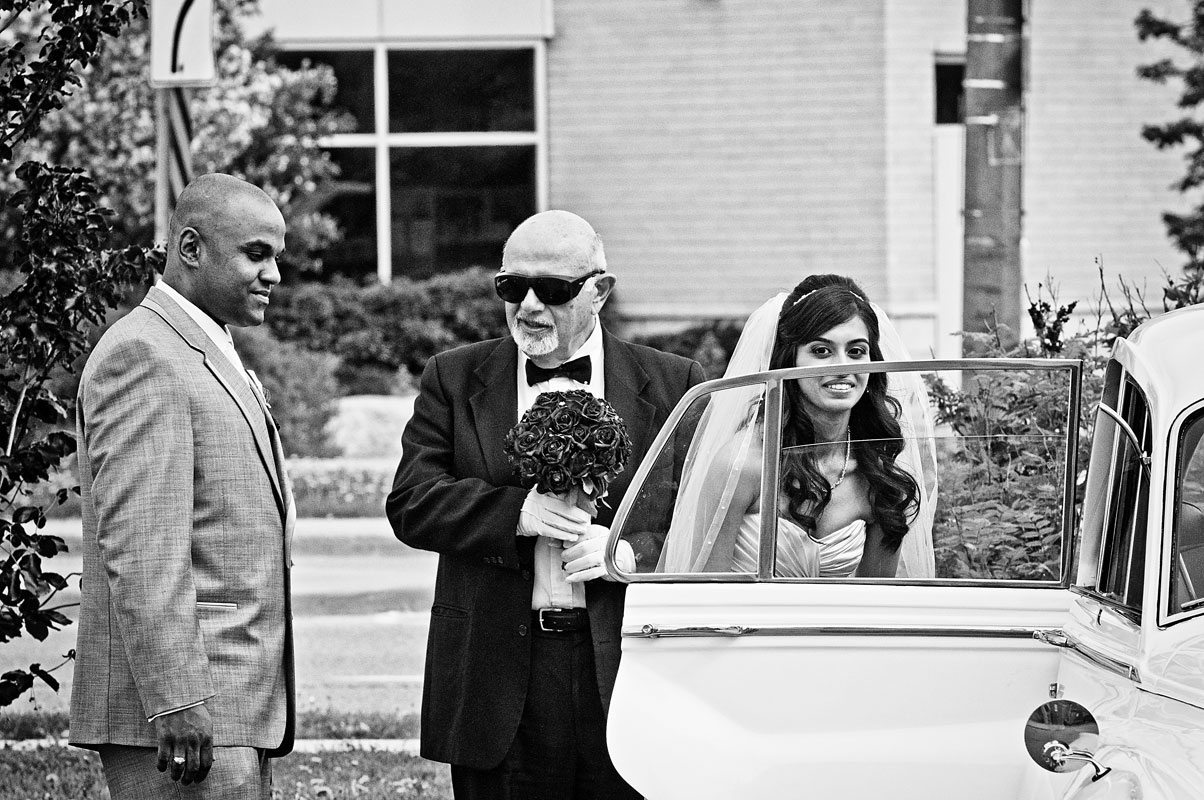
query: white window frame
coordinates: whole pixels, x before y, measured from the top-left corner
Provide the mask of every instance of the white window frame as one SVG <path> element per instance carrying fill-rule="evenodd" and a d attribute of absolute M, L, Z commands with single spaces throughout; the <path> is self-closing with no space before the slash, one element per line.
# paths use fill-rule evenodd
<path fill-rule="evenodd" d="M 374 101 L 374 128 L 373 132 L 345 133 L 322 137 L 318 144 L 325 148 L 373 148 L 375 155 L 377 257 L 377 277 L 381 283 L 392 281 L 391 182 L 389 155 L 391 147 L 535 146 L 535 175 L 536 211 L 548 210 L 548 133 L 546 40 L 539 38 L 507 40 L 439 40 L 375 41 L 353 40 L 326 41 L 320 40 L 291 40 L 280 45 L 281 51 L 371 51 L 373 55 Z M 388 53 L 400 50 L 507 50 L 529 49 L 533 51 L 534 131 L 501 131 L 389 133 Z"/>

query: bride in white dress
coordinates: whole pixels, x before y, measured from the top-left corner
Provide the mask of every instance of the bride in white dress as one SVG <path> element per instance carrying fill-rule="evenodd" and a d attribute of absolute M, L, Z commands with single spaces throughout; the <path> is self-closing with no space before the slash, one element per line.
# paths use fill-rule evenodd
<path fill-rule="evenodd" d="M 867 374 L 846 373 L 788 382 L 785 391 L 775 574 L 781 577 L 933 577 L 932 516 L 936 490 L 934 449 L 924 387 L 915 373 Z M 685 460 L 681 487 L 658 572 L 756 572 L 761 525 L 762 393 L 760 385 L 718 392 L 703 414 Z M 725 377 L 750 374 L 780 367 L 856 364 L 878 359 L 908 360 L 891 322 L 851 279 L 834 275 L 809 276 L 790 293 L 776 296 L 755 312 L 747 322 Z"/>

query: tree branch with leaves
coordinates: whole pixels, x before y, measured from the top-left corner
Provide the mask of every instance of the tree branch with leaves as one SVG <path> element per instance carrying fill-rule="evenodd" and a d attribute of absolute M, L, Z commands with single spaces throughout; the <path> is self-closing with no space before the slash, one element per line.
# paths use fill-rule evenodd
<path fill-rule="evenodd" d="M 39 640 L 71 622 L 60 607 L 48 604 L 68 583 L 68 577 L 43 568 L 43 561 L 67 550 L 62 538 L 44 533 L 47 509 L 29 501 L 30 487 L 47 480 L 63 458 L 75 452 L 72 400 L 58 397 L 49 384 L 55 370 L 69 369 L 88 346 L 87 329 L 102 322 L 107 309 L 116 305 L 131 285 L 148 282 L 160 255 L 137 246 L 110 250 L 111 211 L 98 205 L 96 184 L 81 170 L 27 161 L 12 171 L 13 150 L 34 134 L 49 112 L 61 108 L 108 37 L 115 37 L 133 20 L 146 17 L 146 0 L 57 0 L 38 2 L 0 0 L 0 170 L 13 174 L 17 188 L 0 196 L 0 204 L 17 222 L 5 240 L 6 262 L 15 269 L 0 304 L 0 645 L 25 634 Z M 9 704 L 40 680 L 57 690 L 57 680 L 38 663 L 23 669 L 10 669 L 0 674 L 0 706 Z M 25 15 L 42 15 L 36 34 L 22 38 L 12 35 L 18 21 Z M 54 500 L 64 501 L 68 492 L 62 489 Z"/>

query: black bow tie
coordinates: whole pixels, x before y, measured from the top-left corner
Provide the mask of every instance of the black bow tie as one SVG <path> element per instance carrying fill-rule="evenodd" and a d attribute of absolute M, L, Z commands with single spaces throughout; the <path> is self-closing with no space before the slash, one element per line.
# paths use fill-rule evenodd
<path fill-rule="evenodd" d="M 578 358 L 555 367 L 547 369 L 540 367 L 530 360 L 526 360 L 526 375 L 529 386 L 559 377 L 565 377 L 583 384 L 588 384 L 591 377 L 591 364 L 589 355 Z"/>

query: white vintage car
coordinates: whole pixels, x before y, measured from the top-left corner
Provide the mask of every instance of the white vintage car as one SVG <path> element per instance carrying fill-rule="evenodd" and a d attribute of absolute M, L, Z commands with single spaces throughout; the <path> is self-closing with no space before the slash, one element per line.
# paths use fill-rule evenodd
<path fill-rule="evenodd" d="M 936 428 L 938 472 L 934 579 L 797 579 L 777 577 L 774 515 L 762 519 L 756 570 L 668 572 L 664 561 L 622 573 L 612 559 L 619 538 L 683 535 L 673 525 L 684 447 L 703 408 L 720 394 L 760 383 L 766 442 L 779 436 L 783 381 L 832 371 L 818 366 L 704 383 L 684 397 L 641 465 L 616 515 L 608 551 L 611 576 L 628 583 L 622 660 L 609 714 L 608 740 L 620 774 L 647 798 L 955 798 L 1196 799 L 1204 797 L 1204 445 L 1204 306 L 1163 314 L 1118 343 L 1105 371 L 1099 407 L 1080 409 L 1081 362 L 1043 359 L 876 363 L 854 372 L 927 372 L 944 421 Z M 774 508 L 782 450 L 766 446 L 761 508 Z M 1089 464 L 1076 466 L 1079 428 L 1092 429 Z"/>

